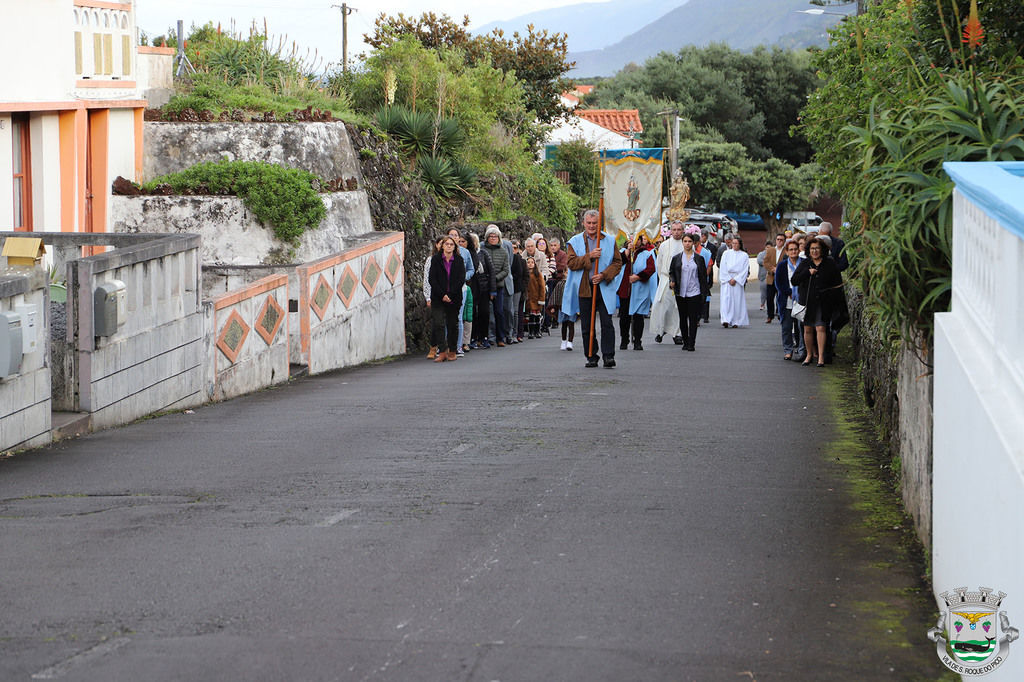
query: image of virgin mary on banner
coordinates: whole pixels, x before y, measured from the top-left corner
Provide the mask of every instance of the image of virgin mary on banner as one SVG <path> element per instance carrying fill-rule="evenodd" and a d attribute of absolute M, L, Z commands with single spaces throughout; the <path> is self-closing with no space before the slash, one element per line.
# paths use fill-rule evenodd
<path fill-rule="evenodd" d="M 663 148 L 640 148 L 636 149 L 603 150 L 598 153 L 602 169 L 605 224 L 602 229 L 614 235 L 619 246 L 627 240 L 632 240 L 640 230 L 645 230 L 652 241 L 658 234 L 660 229 L 662 202 Z"/>

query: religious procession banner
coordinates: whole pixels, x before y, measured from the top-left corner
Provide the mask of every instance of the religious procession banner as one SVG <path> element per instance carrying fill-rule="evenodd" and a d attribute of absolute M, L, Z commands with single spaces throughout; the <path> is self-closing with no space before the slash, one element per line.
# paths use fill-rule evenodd
<path fill-rule="evenodd" d="M 650 239 L 654 240 L 660 232 L 662 205 L 663 148 L 639 148 L 635 149 L 603 150 L 599 152 L 602 173 L 605 231 L 616 236 L 616 242 L 621 246 L 628 239 L 633 239 L 640 230 L 646 230 Z"/>

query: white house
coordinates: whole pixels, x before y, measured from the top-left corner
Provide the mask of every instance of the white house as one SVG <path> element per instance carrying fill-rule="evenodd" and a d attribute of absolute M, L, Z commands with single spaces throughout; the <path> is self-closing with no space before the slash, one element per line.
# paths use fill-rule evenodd
<path fill-rule="evenodd" d="M 583 140 L 596 150 L 625 149 L 641 146 L 639 136 L 644 130 L 637 110 L 579 109 L 574 106 L 579 101 L 574 97 L 563 94 L 562 99 L 567 108 L 573 109 L 573 113 L 557 126 L 552 129 L 545 140 L 543 159 L 553 158 L 559 145 L 570 141 Z"/>
<path fill-rule="evenodd" d="M 108 229 L 108 205 L 112 180 L 119 175 L 134 180 L 141 175 L 144 100 L 140 96 L 137 69 L 135 3 L 104 0 L 33 0 L 29 2 L 2 0 L 3 19 L 0 23 L 0 129 L 0 230 L 87 232 L 102 232 Z"/>

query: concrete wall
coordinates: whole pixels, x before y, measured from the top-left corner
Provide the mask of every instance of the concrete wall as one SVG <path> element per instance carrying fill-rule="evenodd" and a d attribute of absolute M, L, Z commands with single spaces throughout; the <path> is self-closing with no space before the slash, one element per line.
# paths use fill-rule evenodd
<path fill-rule="evenodd" d="M 207 354 L 206 373 L 209 399 L 223 400 L 287 381 L 289 377 L 288 277 L 284 275 L 272 275 L 261 279 L 250 285 L 213 299 L 206 307 L 209 321 L 206 337 Z"/>
<path fill-rule="evenodd" d="M 404 234 L 390 233 L 376 237 L 365 245 L 297 268 L 299 284 L 299 313 L 300 343 L 292 345 L 292 361 L 308 365 L 310 375 L 405 352 L 404 307 Z"/>
<path fill-rule="evenodd" d="M 138 46 L 137 51 L 137 74 L 138 89 L 150 108 L 159 108 L 168 102 L 174 91 L 173 80 L 175 48 L 166 47 Z"/>
<path fill-rule="evenodd" d="M 983 585 L 1008 594 L 1002 605 L 1014 627 L 1024 624 L 1024 467 L 1024 302 L 1020 295 L 1024 288 L 1024 163 L 946 163 L 946 171 L 957 183 L 954 202 L 952 303 L 950 312 L 936 315 L 934 410 L 934 540 L 932 558 L 935 595 L 964 585 L 973 590 Z M 985 679 L 999 682 L 1024 679 L 1024 658 L 1019 651 Z M 1010 649 L 1023 648 L 1019 640 Z"/>
<path fill-rule="evenodd" d="M 351 238 L 373 230 L 367 197 L 364 191 L 346 191 L 322 194 L 321 198 L 327 210 L 327 214 L 317 229 L 306 230 L 296 248 L 277 239 L 270 227 L 264 226 L 239 198 L 215 196 L 112 196 L 110 202 L 111 231 L 122 233 L 188 233 L 202 235 L 202 264 L 270 265 L 311 261 L 341 251 Z"/>
<path fill-rule="evenodd" d="M 36 307 L 37 331 L 35 351 L 22 356 L 20 371 L 5 379 L 0 377 L 0 454 L 15 449 L 39 446 L 50 442 L 51 416 L 50 385 L 50 372 L 48 364 L 48 283 L 45 271 L 40 268 L 13 268 L 5 274 L 0 274 L 0 312 L 13 312 L 18 305 L 31 305 Z"/>
<path fill-rule="evenodd" d="M 78 410 L 92 413 L 93 428 L 101 428 L 126 423 L 150 413 L 195 405 L 203 401 L 204 316 L 200 306 L 200 238 L 193 235 L 174 235 L 71 262 L 69 266 L 68 325 L 76 333 L 78 400 Z M 99 284 L 112 280 L 124 281 L 127 289 L 127 322 L 111 336 L 95 337 L 93 293 Z"/>
<path fill-rule="evenodd" d="M 310 123 L 189 123 L 145 122 L 146 153 L 143 174 L 145 180 L 181 170 L 204 161 L 218 161 L 225 157 L 232 160 L 263 161 L 306 170 L 329 180 L 341 177 L 357 179 L 362 185 L 361 170 L 343 122 Z"/>
<path fill-rule="evenodd" d="M 4 38 L 0 43 L 0 64 L 4 64 L 0 99 L 12 101 L 43 101 L 66 100 L 74 84 L 74 67 L 72 9 L 71 3 L 64 0 L 34 0 L 30 2 L 4 2 L 2 22 L 10 29 L 4 31 Z M 31 55 L 31 68 L 19 68 L 26 65 L 26 55 Z"/>

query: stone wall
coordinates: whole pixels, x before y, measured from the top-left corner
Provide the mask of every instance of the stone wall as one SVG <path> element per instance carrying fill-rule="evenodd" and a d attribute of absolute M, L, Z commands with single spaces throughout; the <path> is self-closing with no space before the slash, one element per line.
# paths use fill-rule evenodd
<path fill-rule="evenodd" d="M 0 275 L 0 312 L 14 312 L 18 306 L 30 305 L 35 307 L 37 324 L 35 350 L 22 356 L 18 372 L 5 378 L 0 376 L 0 454 L 16 449 L 39 446 L 50 442 L 51 417 L 50 374 L 48 359 L 49 334 L 48 329 L 48 282 L 43 268 L 23 268 L 19 267 Z"/>
<path fill-rule="evenodd" d="M 193 123 L 145 122 L 144 129 L 146 152 L 143 169 L 143 180 L 147 181 L 161 175 L 179 171 L 201 162 L 227 160 L 261 161 L 309 171 L 327 180 L 354 178 L 362 184 L 360 166 L 349 140 L 345 125 L 341 122 L 274 123 Z"/>
<path fill-rule="evenodd" d="M 362 176 L 375 229 L 385 231 L 401 231 L 405 233 L 405 260 L 406 264 L 404 297 L 406 342 L 409 349 L 426 349 L 429 345 L 430 315 L 422 294 L 423 265 L 431 251 L 434 240 L 453 225 L 463 231 L 471 230 L 482 236 L 487 224 L 473 220 L 478 207 L 472 199 L 467 197 L 450 203 L 441 201 L 406 170 L 396 149 L 385 138 L 370 130 L 348 125 L 349 137 L 361 165 Z M 552 233 L 538 222 L 526 217 L 496 223 L 506 237 L 523 239 L 536 232 Z"/>
<path fill-rule="evenodd" d="M 373 227 L 366 193 L 362 191 L 345 191 L 321 194 L 327 213 L 317 228 L 304 232 L 297 247 L 279 241 L 270 227 L 264 226 L 239 198 L 231 196 L 112 196 L 109 207 L 111 230 L 118 233 L 166 233 L 197 234 L 202 237 L 201 257 L 204 265 L 269 265 L 308 262 L 341 251 L 353 237 L 372 231 Z"/>
<path fill-rule="evenodd" d="M 893 457 L 899 462 L 901 496 L 906 510 L 913 520 L 918 537 L 926 548 L 932 545 L 932 405 L 933 377 L 931 369 L 919 356 L 928 354 L 915 351 L 902 344 L 894 344 L 880 337 L 865 315 L 862 295 L 854 286 L 847 285 L 847 294 L 851 316 L 850 330 L 857 353 L 865 400 L 877 423 Z"/>

